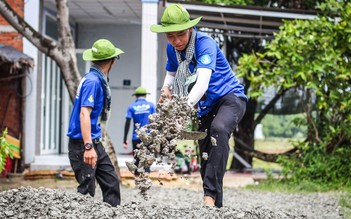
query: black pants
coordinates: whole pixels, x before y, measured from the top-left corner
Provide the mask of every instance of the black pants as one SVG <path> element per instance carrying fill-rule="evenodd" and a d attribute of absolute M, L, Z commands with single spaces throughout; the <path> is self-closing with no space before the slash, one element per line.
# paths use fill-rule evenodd
<path fill-rule="evenodd" d="M 215 199 L 215 206 L 219 207 L 223 207 L 223 180 L 227 162 L 229 153 L 229 143 L 228 143 L 230 136 L 234 129 L 240 121 L 244 114 L 246 109 L 246 102 L 232 93 L 230 93 L 221 98 L 212 111 L 200 119 L 201 122 L 199 127 L 199 131 L 203 131 L 207 130 L 207 135 L 205 139 L 199 140 L 199 144 L 201 160 L 201 168 L 200 170 L 203 183 L 204 196 L 209 196 Z M 203 159 L 202 156 L 203 152 L 207 152 L 208 156 L 207 160 Z M 215 138 L 217 146 L 213 145 L 212 146 L 211 137 Z"/>
<path fill-rule="evenodd" d="M 137 146 L 140 142 L 141 144 L 141 140 L 140 139 L 138 140 L 132 140 L 133 154 L 134 156 L 134 150 L 139 149 Z"/>
<path fill-rule="evenodd" d="M 134 150 L 139 149 L 137 146 L 138 144 L 142 142 L 139 138 L 138 140 L 132 140 L 133 151 L 133 155 L 135 158 L 136 162 L 134 164 L 138 167 L 140 159 L 138 158 L 140 157 L 135 157 L 135 155 Z M 148 167 L 144 168 L 145 172 L 150 172 L 150 168 L 146 168 Z M 136 174 L 138 173 L 136 172 L 135 172 Z"/>
<path fill-rule="evenodd" d="M 94 143 L 94 148 L 98 156 L 96 166 L 94 169 L 92 166 L 85 163 L 83 158 L 84 152 L 84 144 L 82 140 L 70 139 L 69 144 L 69 157 L 72 168 L 75 174 L 76 180 L 78 181 L 79 185 L 77 189 L 79 193 L 84 194 L 89 194 L 94 197 L 95 193 L 95 178 L 99 184 L 101 188 L 103 197 L 103 201 L 108 203 L 114 207 L 120 204 L 120 193 L 119 180 L 111 161 L 101 143 L 101 142 Z"/>

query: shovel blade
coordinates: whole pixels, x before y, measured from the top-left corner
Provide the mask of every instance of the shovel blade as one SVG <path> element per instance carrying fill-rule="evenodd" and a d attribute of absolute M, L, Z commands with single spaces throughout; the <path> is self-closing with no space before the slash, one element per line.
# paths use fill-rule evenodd
<path fill-rule="evenodd" d="M 199 140 L 204 139 L 207 135 L 207 133 L 206 132 L 196 131 L 186 131 L 182 130 L 180 135 L 180 139 L 185 140 Z"/>

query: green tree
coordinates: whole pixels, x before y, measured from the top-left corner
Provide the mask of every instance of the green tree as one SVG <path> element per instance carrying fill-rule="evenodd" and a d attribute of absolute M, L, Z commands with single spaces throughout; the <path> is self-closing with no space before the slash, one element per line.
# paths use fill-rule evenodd
<path fill-rule="evenodd" d="M 323 15 L 313 20 L 298 20 L 287 22 L 282 26 L 279 33 L 275 34 L 274 40 L 266 45 L 266 52 L 244 55 L 240 60 L 238 70 L 241 76 L 247 78 L 250 82 L 250 98 L 256 98 L 263 94 L 265 88 L 273 86 L 281 93 L 290 89 L 302 89 L 305 94 L 304 105 L 306 118 L 296 122 L 301 123 L 307 122 L 307 139 L 295 146 L 298 150 L 295 154 L 279 159 L 283 165 L 285 175 L 297 179 L 304 178 L 323 182 L 328 181 L 334 181 L 346 183 L 350 180 L 351 172 L 351 163 L 349 157 L 351 153 L 350 145 L 351 135 L 351 94 L 350 90 L 351 84 L 350 66 L 351 50 L 351 2 L 331 0 L 320 5 Z M 312 108 L 315 103 L 316 111 Z"/>
<path fill-rule="evenodd" d="M 6 142 L 7 129 L 5 129 L 5 131 L 4 129 L 1 137 L 0 135 L 0 174 L 3 171 L 6 163 L 6 159 L 9 155 L 12 160 L 13 157 L 11 149 L 7 141 Z"/>
<path fill-rule="evenodd" d="M 303 116 L 302 114 L 286 115 L 275 115 L 269 114 L 262 120 L 263 128 L 263 133 L 265 137 L 289 138 L 297 138 L 303 136 L 304 133 L 306 133 L 306 126 L 298 127 L 295 125 L 294 121 L 299 120 L 304 117 Z"/>
<path fill-rule="evenodd" d="M 254 150 L 254 133 L 256 125 L 260 123 L 267 113 L 275 112 L 275 105 L 283 96 L 286 101 L 288 95 L 290 98 L 295 91 L 289 91 L 289 89 L 278 90 L 265 105 L 262 105 L 255 96 L 249 98 L 247 105 L 246 112 L 237 129 L 234 129 L 235 151 L 248 162 L 252 164 L 252 158 L 256 157 L 265 161 L 276 162 L 278 157 L 277 155 L 267 154 Z M 225 1 L 211 0 L 188 0 L 191 2 L 199 2 L 212 4 L 229 5 L 248 5 L 279 8 L 300 9 L 315 9 L 315 6 L 324 1 L 324 0 L 274 0 L 229 0 Z M 238 58 L 246 53 L 250 53 L 253 51 L 258 52 L 262 52 L 262 40 L 255 38 L 241 38 L 230 36 L 226 36 L 222 37 L 218 37 L 215 39 L 223 39 L 227 41 L 227 53 L 226 55 L 234 70 L 238 64 Z M 243 170 L 244 166 L 234 158 L 231 168 L 239 171 Z M 245 76 L 242 79 L 245 89 L 246 94 L 250 89 L 251 83 L 250 79 Z M 290 104 L 285 104 L 283 109 L 280 110 L 286 112 L 292 108 Z M 296 88 L 297 93 L 304 93 L 300 88 Z M 297 99 L 302 98 L 297 95 L 295 95 Z M 295 149 L 287 152 L 292 153 Z M 218 42 L 221 46 L 221 41 Z"/>
<path fill-rule="evenodd" d="M 315 9 L 315 6 L 326 1 L 322 0 L 189 0 L 187 1 L 194 2 L 200 2 L 210 4 L 231 5 L 248 5 L 255 6 L 272 7 L 281 8 L 300 9 L 309 9 L 307 10 Z"/>
<path fill-rule="evenodd" d="M 214 4 L 231 5 L 248 5 L 246 4 L 251 3 L 252 5 L 253 1 L 251 0 L 196 0 L 194 1 L 201 2 L 208 4 Z"/>

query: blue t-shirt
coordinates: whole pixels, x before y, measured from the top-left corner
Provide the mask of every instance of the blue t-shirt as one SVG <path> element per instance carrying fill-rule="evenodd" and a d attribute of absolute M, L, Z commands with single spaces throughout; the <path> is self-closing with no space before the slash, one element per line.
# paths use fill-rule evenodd
<path fill-rule="evenodd" d="M 67 134 L 70 138 L 77 139 L 82 139 L 82 136 L 80 122 L 80 115 L 81 107 L 91 107 L 92 111 L 90 115 L 91 123 L 91 135 L 92 139 L 101 139 L 101 128 L 98 120 L 100 115 L 102 111 L 104 100 L 104 86 L 98 76 L 99 72 L 91 68 L 90 72 L 86 73 L 80 82 L 77 91 L 73 108 L 70 120 L 69 127 Z"/>
<path fill-rule="evenodd" d="M 208 90 L 205 92 L 206 98 L 205 100 L 200 100 L 198 104 L 198 116 L 203 116 L 211 111 L 220 98 L 231 92 L 233 92 L 236 96 L 241 97 L 247 100 L 247 98 L 244 93 L 244 88 L 236 77 L 227 60 L 218 46 L 215 40 L 206 34 L 200 32 L 196 32 L 194 28 L 193 33 L 196 33 L 194 59 L 189 65 L 190 72 L 195 73 L 197 68 L 208 68 L 212 70 L 211 78 L 209 83 Z M 168 42 L 167 49 L 167 57 L 166 70 L 172 72 L 177 72 L 178 64 L 175 48 Z M 183 51 L 182 55 L 183 61 L 185 58 L 185 51 Z"/>
<path fill-rule="evenodd" d="M 146 100 L 145 98 L 139 97 L 135 102 L 130 105 L 129 106 L 126 114 L 126 118 L 129 119 L 133 119 L 134 126 L 133 129 L 133 135 L 132 139 L 134 140 L 138 140 L 139 139 L 135 131 L 136 129 L 136 124 L 140 124 L 140 127 L 144 127 L 142 126 L 149 124 L 148 117 L 149 115 L 154 113 L 156 112 L 154 104 Z"/>

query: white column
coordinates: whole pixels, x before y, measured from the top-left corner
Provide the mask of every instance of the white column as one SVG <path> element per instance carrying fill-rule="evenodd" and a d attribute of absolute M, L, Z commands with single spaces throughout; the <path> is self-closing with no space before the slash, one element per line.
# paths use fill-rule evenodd
<path fill-rule="evenodd" d="M 157 24 L 158 12 L 158 4 L 159 0 L 142 0 L 142 20 L 141 43 L 141 86 L 145 87 L 150 94 L 147 99 L 155 104 L 157 100 L 157 45 L 157 34 L 150 31 L 150 26 L 153 24 Z"/>
<path fill-rule="evenodd" d="M 25 108 L 23 122 L 24 120 L 24 134 L 22 143 L 22 147 L 24 150 L 24 161 L 26 165 L 33 162 L 35 154 L 36 148 L 40 145 L 36 138 L 38 133 L 37 133 L 37 119 L 39 115 L 37 113 L 37 100 L 38 102 L 37 95 L 38 57 L 38 49 L 34 46 L 26 39 L 24 37 L 23 42 L 23 53 L 24 53 L 34 59 L 35 66 L 26 79 L 26 91 L 25 91 L 27 95 L 24 102 L 25 103 L 24 110 Z M 24 10 L 24 18 L 27 23 L 32 26 L 35 30 L 39 31 L 39 23 L 40 1 L 25 1 Z"/>

